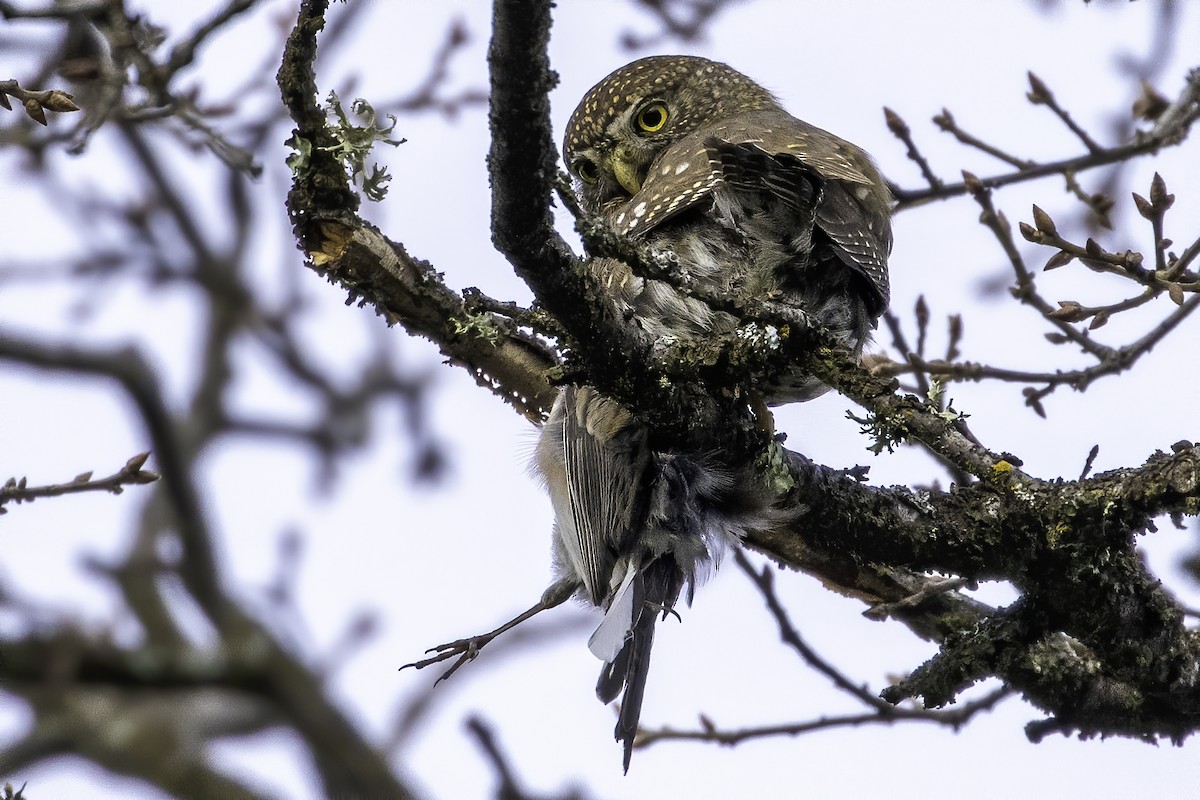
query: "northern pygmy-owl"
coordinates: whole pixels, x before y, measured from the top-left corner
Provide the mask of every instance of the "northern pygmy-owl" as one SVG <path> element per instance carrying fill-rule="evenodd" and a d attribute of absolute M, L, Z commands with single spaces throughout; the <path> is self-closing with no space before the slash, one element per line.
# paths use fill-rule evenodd
<path fill-rule="evenodd" d="M 857 354 L 889 301 L 887 258 L 891 243 L 889 190 L 866 154 L 854 145 L 788 114 L 768 91 L 727 65 L 691 56 L 661 56 L 641 59 L 611 73 L 586 94 L 568 122 L 563 153 L 583 208 L 602 217 L 619 233 L 675 253 L 679 265 L 704 294 L 769 299 L 800 311 Z M 731 515 L 722 505 L 728 479 L 715 462 L 720 455 L 651 452 L 644 427 L 630 411 L 586 386 L 563 389 L 539 440 L 536 465 L 549 489 L 556 517 L 555 560 L 562 581 L 576 581 L 584 598 L 607 612 L 589 644 L 605 663 L 596 692 L 605 703 L 625 691 L 615 735 L 623 744 L 626 771 L 638 725 L 656 616 L 669 613 L 681 594 L 713 560 L 723 540 L 737 539 L 748 520 Z M 620 310 L 653 336 L 687 338 L 731 332 L 739 320 L 658 280 L 642 278 L 618 260 L 596 259 L 592 267 Z M 771 404 L 809 400 L 827 388 L 807 376 L 797 375 L 757 388 Z"/>

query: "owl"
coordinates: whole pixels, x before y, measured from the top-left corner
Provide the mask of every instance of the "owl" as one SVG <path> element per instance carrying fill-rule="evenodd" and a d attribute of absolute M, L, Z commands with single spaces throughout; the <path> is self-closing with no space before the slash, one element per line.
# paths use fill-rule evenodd
<path fill-rule="evenodd" d="M 687 296 L 666 282 L 639 276 L 620 260 L 594 259 L 590 266 L 621 314 L 655 337 L 683 340 L 732 332 L 740 320 L 692 295 L 768 299 L 802 313 L 856 355 L 888 303 L 891 196 L 882 177 L 862 149 L 790 115 L 767 90 L 725 64 L 690 56 L 658 56 L 640 59 L 610 74 L 586 94 L 569 120 L 562 151 L 582 208 L 606 221 L 617 233 L 672 253 L 699 291 Z M 638 726 L 657 616 L 670 614 L 685 588 L 689 594 L 723 548 L 755 524 L 752 510 L 730 508 L 731 480 L 714 454 L 651 451 L 645 425 L 629 410 L 588 386 L 562 388 L 538 442 L 535 468 L 545 480 L 555 513 L 554 554 L 560 581 L 606 613 L 588 645 L 604 663 L 596 693 L 606 704 L 623 695 L 615 736 L 623 745 L 626 772 Z M 770 405 L 809 400 L 828 388 L 799 372 L 755 388 Z"/>

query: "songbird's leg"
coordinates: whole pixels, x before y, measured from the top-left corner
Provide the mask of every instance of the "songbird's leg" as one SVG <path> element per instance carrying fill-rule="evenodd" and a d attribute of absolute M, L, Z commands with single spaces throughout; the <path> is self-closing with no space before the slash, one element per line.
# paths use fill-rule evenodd
<path fill-rule="evenodd" d="M 577 578 L 565 578 L 556 582 L 546 589 L 539 601 L 526 611 L 495 629 L 487 633 L 439 645 L 424 651 L 436 654 L 425 659 L 403 665 L 400 670 L 411 667 L 418 670 L 456 657 L 457 659 L 444 674 L 439 677 L 435 685 L 448 678 L 466 663 L 475 659 L 481 649 L 495 638 L 541 612 L 560 605 L 580 588 L 581 584 Z"/>

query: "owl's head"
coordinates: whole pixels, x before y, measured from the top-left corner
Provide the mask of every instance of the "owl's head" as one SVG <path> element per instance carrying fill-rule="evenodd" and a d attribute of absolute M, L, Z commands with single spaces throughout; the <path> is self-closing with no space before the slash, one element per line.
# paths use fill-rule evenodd
<path fill-rule="evenodd" d="M 638 192 L 659 155 L 670 145 L 704 125 L 744 112 L 779 106 L 767 90 L 725 64 L 694 56 L 654 56 L 637 60 L 611 73 L 587 92 L 570 118 L 564 139 L 564 162 L 578 182 L 579 194 L 584 207 L 595 213 L 614 201 L 625 201 Z"/>

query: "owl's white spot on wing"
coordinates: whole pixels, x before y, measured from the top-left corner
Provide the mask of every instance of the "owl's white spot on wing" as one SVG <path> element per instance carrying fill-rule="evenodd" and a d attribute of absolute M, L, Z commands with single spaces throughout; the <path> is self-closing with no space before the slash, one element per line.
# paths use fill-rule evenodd
<path fill-rule="evenodd" d="M 682 173 L 688 169 L 691 162 L 685 161 L 678 164 L 675 168 L 675 174 L 678 175 Z"/>

